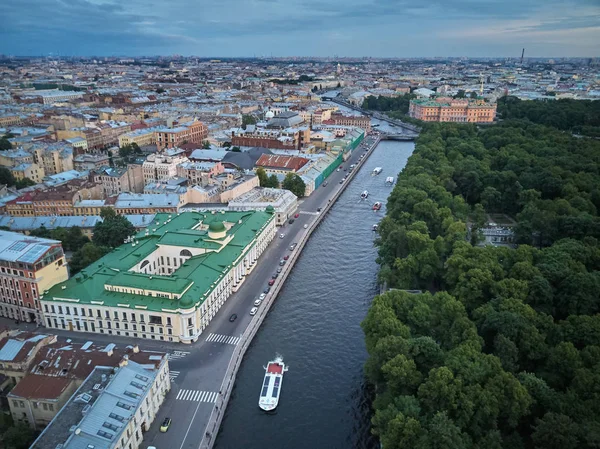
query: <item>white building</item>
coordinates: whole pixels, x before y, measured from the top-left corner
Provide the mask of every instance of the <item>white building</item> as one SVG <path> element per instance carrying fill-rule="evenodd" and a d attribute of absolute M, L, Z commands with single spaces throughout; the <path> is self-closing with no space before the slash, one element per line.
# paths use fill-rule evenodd
<path fill-rule="evenodd" d="M 182 163 L 189 162 L 188 158 L 181 152 L 172 152 L 166 151 L 161 154 L 152 154 L 147 157 L 142 166 L 144 181 L 144 185 L 151 183 L 169 179 L 177 176 L 177 166 Z"/>
<path fill-rule="evenodd" d="M 289 218 L 293 216 L 298 207 L 297 198 L 292 192 L 282 189 L 256 187 L 250 191 L 231 200 L 228 206 L 228 210 L 235 211 L 262 210 L 266 210 L 269 206 L 273 207 L 276 214 L 276 222 L 277 226 L 282 226 Z"/>
<path fill-rule="evenodd" d="M 119 367 L 96 367 L 93 371 L 32 445 L 30 449 L 81 449 L 90 448 L 99 449 L 138 449 L 142 444 L 143 432 L 147 431 L 154 420 L 166 394 L 171 388 L 169 373 L 168 360 L 166 356 L 156 355 L 156 364 L 143 365 L 124 359 Z"/>

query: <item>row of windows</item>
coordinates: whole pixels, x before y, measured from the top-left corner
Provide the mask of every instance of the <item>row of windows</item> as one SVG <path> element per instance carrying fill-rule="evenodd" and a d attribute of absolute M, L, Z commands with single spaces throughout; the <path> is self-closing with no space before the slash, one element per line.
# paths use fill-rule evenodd
<path fill-rule="evenodd" d="M 32 401 L 32 405 L 33 409 L 37 409 L 41 408 L 45 411 L 54 411 L 54 404 L 50 403 Z M 13 400 L 12 403 L 13 403 L 13 407 L 18 408 L 25 408 L 26 406 L 24 402 L 25 401 L 21 401 Z"/>

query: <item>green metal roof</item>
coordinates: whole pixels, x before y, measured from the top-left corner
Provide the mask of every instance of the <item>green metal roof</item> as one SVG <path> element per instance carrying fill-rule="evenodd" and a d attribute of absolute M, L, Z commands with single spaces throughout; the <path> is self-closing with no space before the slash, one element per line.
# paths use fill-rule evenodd
<path fill-rule="evenodd" d="M 245 253 L 257 235 L 276 215 L 261 211 L 211 213 L 186 212 L 178 215 L 158 214 L 145 230 L 140 231 L 136 236 L 135 247 L 131 242 L 121 246 L 92 264 L 70 279 L 53 287 L 43 295 L 43 301 L 78 300 L 78 304 L 93 304 L 129 308 L 140 308 L 157 311 L 199 306 L 227 272 Z M 159 245 L 208 249 L 207 253 L 191 257 L 171 275 L 142 274 L 128 271 L 157 249 Z M 226 232 L 232 239 L 224 245 L 209 240 L 207 231 L 191 228 L 224 222 L 231 227 Z M 154 290 L 179 295 L 185 291 L 179 300 L 105 290 L 105 284 L 130 289 Z"/>

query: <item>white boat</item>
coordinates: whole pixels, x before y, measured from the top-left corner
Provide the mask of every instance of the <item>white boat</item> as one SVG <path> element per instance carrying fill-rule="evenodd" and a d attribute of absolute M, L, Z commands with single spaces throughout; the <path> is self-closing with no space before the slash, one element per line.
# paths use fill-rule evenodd
<path fill-rule="evenodd" d="M 386 184 L 391 185 L 394 183 L 394 177 L 390 177 L 392 176 L 386 178 Z"/>
<path fill-rule="evenodd" d="M 380 202 L 376 202 L 373 206 L 373 210 L 377 211 L 381 209 L 382 205 L 382 203 Z"/>
<path fill-rule="evenodd" d="M 277 356 L 274 360 L 270 361 L 265 368 L 265 374 L 261 394 L 259 400 L 259 407 L 265 411 L 272 411 L 277 407 L 281 390 L 283 375 L 289 368 L 285 365 L 281 356 Z"/>
<path fill-rule="evenodd" d="M 382 167 L 377 167 L 373 170 L 372 174 L 375 175 L 379 175 L 382 171 Z"/>
<path fill-rule="evenodd" d="M 362 199 L 366 199 L 367 198 L 369 194 L 367 190 L 366 190 L 361 193 L 361 197 Z"/>
<path fill-rule="evenodd" d="M 372 229 L 373 231 L 377 231 L 378 229 L 378 224 L 373 224 Z"/>

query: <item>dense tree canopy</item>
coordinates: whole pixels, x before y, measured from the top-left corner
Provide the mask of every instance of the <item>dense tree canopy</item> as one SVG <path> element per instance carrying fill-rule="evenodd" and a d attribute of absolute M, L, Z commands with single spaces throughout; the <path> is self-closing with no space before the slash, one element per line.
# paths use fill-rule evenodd
<path fill-rule="evenodd" d="M 545 125 L 586 135 L 600 137 L 600 102 L 589 100 L 578 100 L 570 99 L 525 101 L 510 96 L 499 99 L 497 111 L 503 119 L 526 119 L 534 123 Z"/>
<path fill-rule="evenodd" d="M 414 295 L 397 289 L 376 297 L 363 324 L 370 357 L 364 370 L 377 391 L 373 429 L 386 448 L 596 448 L 600 442 L 600 361 L 600 227 L 597 210 L 600 205 L 600 141 L 579 139 L 554 129 L 526 123 L 508 122 L 482 131 L 471 125 L 439 124 L 426 126 L 388 201 L 387 212 L 378 229 L 380 277 L 394 288 L 438 291 Z M 504 213 L 516 218 L 519 247 L 477 247 L 468 242 L 467 223 L 474 226 L 485 219 L 485 212 Z"/>
<path fill-rule="evenodd" d="M 89 238 L 83 234 L 82 229 L 76 226 L 68 228 L 64 228 L 60 227 L 49 231 L 46 227 L 43 226 L 39 228 L 31 231 L 30 235 L 39 237 L 52 239 L 61 241 L 63 249 L 66 251 L 76 251 L 86 244 L 90 242 Z"/>
<path fill-rule="evenodd" d="M 362 107 L 363 109 L 380 111 L 396 111 L 402 114 L 407 114 L 409 109 L 410 100 L 416 98 L 415 94 L 406 93 L 406 94 L 394 97 L 382 96 L 374 97 L 376 96 L 369 96 L 364 99 Z"/>
<path fill-rule="evenodd" d="M 0 137 L 0 151 L 3 151 L 12 149 L 12 145 L 9 140 L 6 137 L 2 136 L 4 137 Z"/>
<path fill-rule="evenodd" d="M 273 175 L 268 176 L 265 170 L 261 167 L 257 168 L 256 173 L 259 179 L 259 183 L 261 187 L 279 188 L 279 182 L 277 176 L 273 174 Z"/>
<path fill-rule="evenodd" d="M 301 177 L 294 173 L 288 173 L 285 177 L 282 183 L 282 188 L 291 191 L 295 195 L 300 198 L 304 197 L 305 193 L 306 186 L 304 182 Z M 269 182 L 273 182 L 273 177 L 269 177 Z M 276 185 L 271 187 L 277 187 Z"/>
<path fill-rule="evenodd" d="M 72 276 L 108 253 L 111 249 L 104 246 L 99 246 L 90 242 L 82 246 L 79 250 L 74 253 L 69 265 L 70 269 L 70 275 Z"/>
<path fill-rule="evenodd" d="M 93 243 L 99 247 L 106 246 L 104 247 L 114 248 L 123 244 L 124 240 L 131 236 L 135 233 L 135 228 L 127 218 L 123 216 L 115 214 L 114 210 L 107 208 L 102 208 L 101 213 L 103 221 L 95 224 L 93 236 Z"/>

